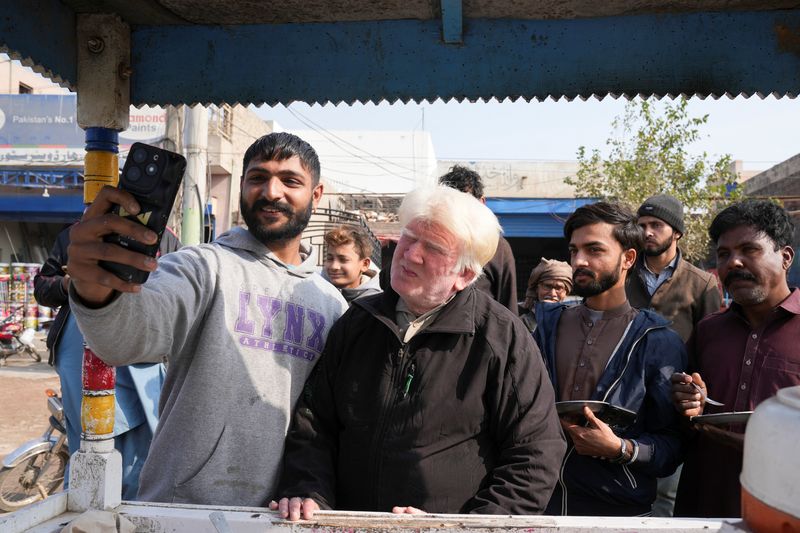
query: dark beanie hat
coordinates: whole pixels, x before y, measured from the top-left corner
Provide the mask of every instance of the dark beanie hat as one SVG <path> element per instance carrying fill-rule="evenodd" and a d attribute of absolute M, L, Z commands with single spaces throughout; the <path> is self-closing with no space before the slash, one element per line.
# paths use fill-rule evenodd
<path fill-rule="evenodd" d="M 663 194 L 658 194 L 649 198 L 638 208 L 638 216 L 650 216 L 658 218 L 670 225 L 674 229 L 683 235 L 685 232 L 683 217 L 683 207 L 680 201 L 671 196 Z"/>

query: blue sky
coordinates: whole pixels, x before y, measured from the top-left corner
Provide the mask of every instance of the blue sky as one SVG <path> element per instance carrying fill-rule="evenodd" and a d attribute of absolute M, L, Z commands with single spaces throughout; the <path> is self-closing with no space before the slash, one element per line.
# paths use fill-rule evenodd
<path fill-rule="evenodd" d="M 263 118 L 276 120 L 284 129 L 310 129 L 297 116 L 327 130 L 403 130 L 422 129 L 424 108 L 424 129 L 431 133 L 437 157 L 441 159 L 520 159 L 573 160 L 579 146 L 604 149 L 612 120 L 623 111 L 626 100 L 607 97 L 603 100 L 526 102 L 446 103 L 439 101 L 427 104 L 385 104 L 309 106 L 303 103 L 292 104 L 289 109 L 283 106 L 259 108 L 258 112 Z M 718 100 L 691 98 L 689 108 L 691 116 L 709 115 L 709 121 L 701 133 L 705 136 L 696 146 L 697 153 L 704 151 L 714 155 L 727 154 L 745 162 L 745 169 L 765 169 L 800 152 L 797 129 L 800 122 L 800 100 L 776 99 L 770 96 L 762 100 L 758 97 L 729 99 L 725 97 Z"/>

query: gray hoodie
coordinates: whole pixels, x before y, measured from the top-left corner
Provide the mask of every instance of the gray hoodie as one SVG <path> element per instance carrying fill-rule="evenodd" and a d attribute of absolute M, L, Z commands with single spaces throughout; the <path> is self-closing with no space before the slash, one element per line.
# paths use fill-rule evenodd
<path fill-rule="evenodd" d="M 359 286 L 354 288 L 348 288 L 340 289 L 341 294 L 349 304 L 354 300 L 361 297 L 376 294 L 383 292 L 380 286 L 380 282 L 378 274 L 375 270 L 368 270 L 361 275 L 361 282 Z M 330 280 L 324 268 L 323 267 L 321 274 L 323 278 L 330 282 Z"/>
<path fill-rule="evenodd" d="M 285 437 L 296 401 L 311 370 L 323 348 L 330 326 L 348 307 L 338 291 L 318 275 L 306 254 L 303 264 L 294 268 L 283 263 L 245 229 L 235 228 L 211 244 L 189 247 L 164 257 L 139 294 L 123 294 L 101 309 L 88 309 L 70 295 L 72 309 L 89 346 L 109 364 L 118 365 L 166 360 L 170 362 L 159 405 L 161 416 L 140 481 L 139 500 L 218 505 L 263 506 L 272 498 L 279 472 Z"/>

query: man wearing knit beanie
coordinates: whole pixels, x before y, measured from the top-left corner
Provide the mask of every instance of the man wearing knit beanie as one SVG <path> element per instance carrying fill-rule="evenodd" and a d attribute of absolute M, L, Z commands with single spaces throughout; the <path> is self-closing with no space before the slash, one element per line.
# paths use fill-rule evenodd
<path fill-rule="evenodd" d="M 672 327 L 680 336 L 685 343 L 696 325 L 704 316 L 721 309 L 721 296 L 716 277 L 690 264 L 681 257 L 678 242 L 685 232 L 683 206 L 679 200 L 667 194 L 658 194 L 647 199 L 638 209 L 638 224 L 644 229 L 645 237 L 644 250 L 626 284 L 626 291 L 630 304 L 635 307 L 653 309 L 672 322 Z M 659 480 L 658 495 L 653 507 L 653 516 L 672 516 L 680 469 L 673 476 Z"/>
<path fill-rule="evenodd" d="M 683 217 L 683 206 L 679 200 L 671 196 L 664 194 L 659 194 L 649 198 L 639 207 L 638 212 L 639 217 L 655 217 L 666 223 L 679 233 L 678 240 L 685 232 Z"/>

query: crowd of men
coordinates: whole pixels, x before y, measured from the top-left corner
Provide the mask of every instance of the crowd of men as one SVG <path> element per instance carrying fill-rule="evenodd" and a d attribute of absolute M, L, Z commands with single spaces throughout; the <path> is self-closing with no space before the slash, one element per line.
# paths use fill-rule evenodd
<path fill-rule="evenodd" d="M 324 191 L 314 148 L 289 133 L 274 133 L 258 139 L 244 154 L 240 207 L 248 228 L 235 228 L 210 244 L 187 247 L 156 260 L 102 241 L 112 231 L 152 244 L 157 237 L 139 225 L 109 213 L 115 203 L 134 215 L 140 208 L 128 193 L 106 187 L 71 231 L 68 263 L 70 308 L 89 346 L 110 365 L 169 362 L 159 405 L 160 419 L 140 479 L 138 499 L 157 502 L 271 507 L 290 520 L 311 519 L 317 509 L 490 514 L 650 515 L 657 499 L 681 516 L 738 516 L 743 427 L 714 427 L 691 422 L 700 413 L 750 410 L 783 387 L 800 384 L 800 353 L 789 340 L 800 338 L 800 290 L 788 288 L 787 273 L 793 261 L 793 226 L 787 211 L 768 201 L 746 200 L 721 210 L 710 227 L 719 277 L 734 303 L 723 310 L 717 278 L 687 263 L 677 246 L 685 230 L 683 206 L 671 196 L 654 195 L 634 212 L 621 204 L 601 202 L 578 208 L 564 224 L 570 263 L 543 258 L 531 274 L 523 307 L 517 306 L 513 257 L 496 218 L 486 206 L 479 175 L 457 166 L 435 186 L 410 192 L 399 207 L 401 234 L 380 290 L 367 239 L 350 227 L 328 233 L 322 277 L 300 237 Z M 126 283 L 98 265 L 104 259 L 153 272 L 144 285 Z M 592 407 L 608 404 L 631 417 L 615 419 Z M 705 402 L 711 396 L 725 405 L 717 409 Z"/>

